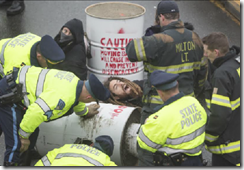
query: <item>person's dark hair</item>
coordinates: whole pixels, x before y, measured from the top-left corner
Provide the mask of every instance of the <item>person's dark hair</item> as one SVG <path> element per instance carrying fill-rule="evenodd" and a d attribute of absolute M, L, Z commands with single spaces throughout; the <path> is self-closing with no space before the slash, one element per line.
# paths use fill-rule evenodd
<path fill-rule="evenodd" d="M 207 45 L 208 46 L 208 50 L 213 51 L 215 50 L 213 49 L 217 49 L 219 50 L 221 54 L 225 55 L 229 50 L 229 44 L 228 39 L 226 35 L 220 32 L 215 32 L 213 33 L 212 33 L 208 35 L 203 38 L 202 39 L 203 44 Z"/>
<path fill-rule="evenodd" d="M 127 79 L 118 77 L 110 77 L 104 82 L 104 86 L 109 89 L 110 82 L 113 80 L 119 80 L 125 83 L 131 88 L 133 93 L 134 93 L 136 97 L 134 98 L 142 97 L 142 91 L 140 87 L 140 86 L 133 82 Z M 110 103 L 118 105 L 129 106 L 137 107 L 126 99 L 122 100 L 116 100 L 115 97 L 116 95 L 112 93 L 111 92 L 110 97 L 107 101 L 104 102 L 109 103 Z"/>

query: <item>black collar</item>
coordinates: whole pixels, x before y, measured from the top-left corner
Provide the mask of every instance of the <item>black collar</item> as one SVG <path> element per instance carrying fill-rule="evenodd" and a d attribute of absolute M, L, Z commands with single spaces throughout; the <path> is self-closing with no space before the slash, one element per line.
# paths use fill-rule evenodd
<path fill-rule="evenodd" d="M 161 32 L 163 32 L 167 30 L 172 29 L 184 28 L 184 23 L 179 19 L 176 21 L 172 22 L 169 24 L 165 26 L 161 27 Z"/>
<path fill-rule="evenodd" d="M 236 46 L 232 46 L 229 51 L 225 56 L 217 58 L 213 61 L 213 65 L 218 68 L 219 67 L 225 62 L 230 59 L 234 58 L 239 54 L 240 50 L 240 48 Z"/>

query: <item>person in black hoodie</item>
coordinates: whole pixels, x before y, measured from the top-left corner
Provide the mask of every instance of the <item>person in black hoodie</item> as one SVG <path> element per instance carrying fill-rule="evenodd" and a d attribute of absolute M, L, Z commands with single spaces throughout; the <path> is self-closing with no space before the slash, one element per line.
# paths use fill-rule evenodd
<path fill-rule="evenodd" d="M 63 62 L 56 65 L 53 68 L 72 72 L 78 77 L 82 80 L 87 80 L 87 74 L 86 57 L 87 59 L 85 44 L 84 40 L 84 36 L 83 23 L 78 19 L 74 18 L 66 23 L 61 29 L 54 39 L 63 50 L 65 54 L 65 59 Z"/>

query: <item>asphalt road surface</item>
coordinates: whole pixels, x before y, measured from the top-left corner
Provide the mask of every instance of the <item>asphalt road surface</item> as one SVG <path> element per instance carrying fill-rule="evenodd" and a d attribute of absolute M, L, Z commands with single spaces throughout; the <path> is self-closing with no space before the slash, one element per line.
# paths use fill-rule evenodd
<path fill-rule="evenodd" d="M 13 17 L 6 17 L 6 8 L 0 7 L 0 39 L 12 37 L 22 33 L 31 32 L 40 36 L 47 34 L 51 35 L 53 37 L 57 34 L 61 27 L 69 20 L 73 18 L 77 18 L 83 21 L 85 31 L 86 29 L 86 14 L 84 10 L 87 6 L 102 1 L 25 1 L 26 7 L 25 11 L 21 14 Z M 185 22 L 191 22 L 194 26 L 196 31 L 201 38 L 212 32 L 219 31 L 225 33 L 229 37 L 230 45 L 235 45 L 240 46 L 241 40 L 241 33 L 240 24 L 234 20 L 224 11 L 209 1 L 178 1 L 179 8 L 180 10 L 181 20 Z M 144 16 L 144 30 L 153 24 L 155 11 L 155 7 L 159 1 L 127 1 L 130 2 L 139 4 L 145 7 L 147 11 Z M 5 147 L 4 143 L 3 134 L 0 138 L 0 165 L 2 165 Z M 211 154 L 204 150 L 203 154 L 204 158 L 208 160 L 208 166 L 211 166 Z"/>

